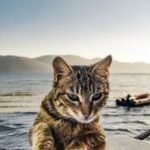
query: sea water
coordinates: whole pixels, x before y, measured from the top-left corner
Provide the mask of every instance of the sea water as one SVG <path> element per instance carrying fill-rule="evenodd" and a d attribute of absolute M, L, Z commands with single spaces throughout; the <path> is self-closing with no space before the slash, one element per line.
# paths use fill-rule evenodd
<path fill-rule="evenodd" d="M 37 114 L 39 110 L 41 100 L 45 97 L 50 90 L 51 90 L 53 77 L 52 74 L 32 73 L 0 73 L 0 149 L 31 149 L 28 140 L 28 132 L 32 125 Z M 110 94 L 108 102 L 102 113 L 101 121 L 106 132 L 106 135 L 110 137 L 112 135 L 124 135 L 128 136 L 133 137 L 149 129 L 150 125 L 150 106 L 146 106 L 137 108 L 133 108 L 129 109 L 121 107 L 116 107 L 115 100 L 117 97 L 121 97 L 126 95 L 130 93 L 131 95 L 150 92 L 150 74 L 110 74 Z"/>

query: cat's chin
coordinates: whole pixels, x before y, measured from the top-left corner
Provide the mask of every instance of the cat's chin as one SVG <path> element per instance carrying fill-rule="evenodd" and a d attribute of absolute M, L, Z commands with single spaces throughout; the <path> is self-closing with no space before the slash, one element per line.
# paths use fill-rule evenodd
<path fill-rule="evenodd" d="M 81 119 L 77 118 L 79 119 L 75 118 L 77 122 L 84 124 L 88 124 L 92 122 L 97 118 L 94 117 L 90 119 Z"/>

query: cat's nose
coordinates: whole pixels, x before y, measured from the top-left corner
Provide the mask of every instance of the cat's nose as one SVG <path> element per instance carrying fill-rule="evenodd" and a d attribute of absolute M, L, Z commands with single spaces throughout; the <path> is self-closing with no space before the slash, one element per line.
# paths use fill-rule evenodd
<path fill-rule="evenodd" d="M 90 104 L 89 103 L 85 103 L 83 104 L 82 105 L 82 113 L 84 117 L 84 119 L 88 119 L 92 109 Z"/>

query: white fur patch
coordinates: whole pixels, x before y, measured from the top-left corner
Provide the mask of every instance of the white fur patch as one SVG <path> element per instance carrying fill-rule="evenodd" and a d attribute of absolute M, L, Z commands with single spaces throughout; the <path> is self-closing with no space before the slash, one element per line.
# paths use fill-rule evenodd
<path fill-rule="evenodd" d="M 86 123 L 87 124 L 91 122 L 95 119 L 96 119 L 97 116 L 94 116 L 93 112 L 92 114 L 91 112 L 90 116 L 86 119 L 82 113 L 78 114 L 78 115 L 74 113 L 71 109 L 68 109 L 68 113 L 75 119 L 79 122 L 82 123 Z"/>

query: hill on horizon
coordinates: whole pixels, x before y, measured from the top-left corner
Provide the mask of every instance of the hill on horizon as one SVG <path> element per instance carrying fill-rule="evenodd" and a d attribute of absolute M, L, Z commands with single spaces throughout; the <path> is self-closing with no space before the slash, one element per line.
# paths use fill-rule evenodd
<path fill-rule="evenodd" d="M 0 56 L 0 72 L 40 72 L 47 73 L 52 72 L 52 62 L 55 56 L 57 55 L 46 55 L 34 58 L 22 57 L 18 56 L 14 56 L 8 55 L 10 56 Z M 111 73 L 150 73 L 150 64 L 141 62 L 131 63 L 125 62 L 121 62 L 113 60 L 113 61 L 110 71 L 111 69 Z M 71 65 L 87 65 L 92 64 L 101 60 L 103 58 L 98 58 L 88 59 L 80 56 L 74 55 L 58 55 L 61 57 L 67 62 Z"/>

